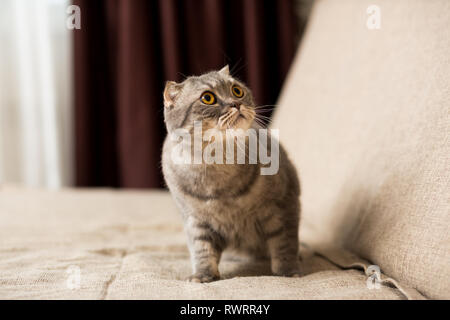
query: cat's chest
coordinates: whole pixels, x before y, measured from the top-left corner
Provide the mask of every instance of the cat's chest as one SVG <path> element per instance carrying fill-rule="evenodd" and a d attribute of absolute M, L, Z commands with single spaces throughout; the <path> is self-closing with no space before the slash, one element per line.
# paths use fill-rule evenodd
<path fill-rule="evenodd" d="M 234 231 L 238 233 L 241 233 L 256 222 L 257 214 L 254 204 L 247 201 L 242 201 L 230 199 L 224 200 L 210 200 L 202 202 L 196 202 L 194 206 L 195 210 L 195 214 L 200 221 L 206 219 L 213 223 L 217 227 L 226 229 L 230 232 Z"/>
<path fill-rule="evenodd" d="M 255 226 L 258 216 L 250 203 L 235 201 L 231 203 L 230 202 L 214 201 L 206 201 L 202 209 L 197 211 L 201 214 L 200 218 L 205 219 L 205 218 L 218 229 L 222 231 L 230 237 L 230 240 L 235 240 L 239 239 L 243 236 L 248 236 L 250 239 L 255 231 Z"/>
<path fill-rule="evenodd" d="M 195 198 L 203 200 L 234 198 L 239 198 L 250 192 L 258 178 L 258 168 L 255 166 L 224 165 L 222 166 L 189 166 L 176 168 L 176 176 L 175 180 L 176 184 L 181 191 Z"/>

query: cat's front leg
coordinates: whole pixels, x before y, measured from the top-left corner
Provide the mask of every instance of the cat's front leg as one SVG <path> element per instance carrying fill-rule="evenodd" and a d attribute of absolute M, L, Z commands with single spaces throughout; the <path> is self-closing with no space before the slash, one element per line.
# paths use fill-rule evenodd
<path fill-rule="evenodd" d="M 193 274 L 187 280 L 200 283 L 213 281 L 221 279 L 220 278 L 218 267 L 222 251 L 224 250 L 226 243 L 225 238 L 208 223 L 191 220 L 186 227 L 187 231 L 190 252 L 193 269 Z"/>
<path fill-rule="evenodd" d="M 275 224 L 267 227 L 266 239 L 267 247 L 268 247 L 271 260 L 271 268 L 274 275 L 292 277 L 296 277 L 300 276 L 298 249 L 298 224 L 295 220 L 290 223 L 285 223 L 282 225 Z"/>

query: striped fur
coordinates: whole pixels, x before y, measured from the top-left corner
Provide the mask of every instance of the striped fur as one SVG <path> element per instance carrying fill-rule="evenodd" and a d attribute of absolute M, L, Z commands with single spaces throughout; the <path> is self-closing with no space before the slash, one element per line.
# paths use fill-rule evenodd
<path fill-rule="evenodd" d="M 283 276 L 295 276 L 299 275 L 298 264 L 298 230 L 300 210 L 300 189 L 297 174 L 284 149 L 280 146 L 280 169 L 276 175 L 260 175 L 260 164 L 174 164 L 171 160 L 171 153 L 175 143 L 166 137 L 162 155 L 163 172 L 167 184 L 181 212 L 184 222 L 193 268 L 193 274 L 189 280 L 197 282 L 209 282 L 220 278 L 218 265 L 223 251 L 228 249 L 244 252 L 257 257 L 270 257 L 273 274 Z M 169 134 L 174 130 L 181 127 L 191 131 L 194 121 L 203 121 L 204 129 L 216 127 L 219 117 L 230 109 L 230 105 L 240 103 L 242 108 L 254 110 L 254 103 L 250 90 L 242 83 L 230 76 L 227 67 L 220 71 L 208 73 L 198 77 L 190 77 L 180 84 L 169 82 L 164 93 L 165 121 Z M 204 90 L 210 90 L 216 94 L 218 102 L 214 107 L 206 106 L 199 101 L 199 97 Z M 238 84 L 246 92 L 241 100 L 232 96 L 230 89 L 232 84 Z M 258 127 L 253 117 L 247 117 L 236 126 L 240 128 Z M 255 114 L 249 111 L 247 115 Z"/>

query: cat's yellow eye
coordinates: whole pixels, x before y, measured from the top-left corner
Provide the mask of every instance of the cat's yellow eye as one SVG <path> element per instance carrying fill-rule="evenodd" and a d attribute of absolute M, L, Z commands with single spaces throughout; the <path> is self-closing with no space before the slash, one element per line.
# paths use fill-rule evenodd
<path fill-rule="evenodd" d="M 216 103 L 216 99 L 215 95 L 211 92 L 209 91 L 207 91 L 203 93 L 200 99 L 202 103 L 209 105 Z"/>
<path fill-rule="evenodd" d="M 232 87 L 232 91 L 233 95 L 239 98 L 241 98 L 244 96 L 244 92 L 243 89 L 236 85 L 233 85 Z"/>

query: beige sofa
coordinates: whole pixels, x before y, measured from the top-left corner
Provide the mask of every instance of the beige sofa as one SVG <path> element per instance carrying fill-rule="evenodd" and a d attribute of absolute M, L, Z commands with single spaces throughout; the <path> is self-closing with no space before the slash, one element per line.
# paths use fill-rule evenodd
<path fill-rule="evenodd" d="M 272 128 L 280 128 L 280 136 L 301 174 L 303 212 L 300 231 L 303 278 L 284 278 L 270 276 L 268 264 L 234 257 L 225 258 L 220 267 L 224 280 L 206 284 L 188 283 L 183 280 L 191 271 L 181 220 L 168 193 L 163 191 L 68 190 L 50 191 L 3 187 L 0 194 L 0 299 L 133 299 L 397 299 L 450 298 L 450 28 L 450 2 L 446 0 L 420 1 L 396 0 L 323 0 L 316 2 L 309 25 L 281 97 Z M 381 29 L 368 30 L 366 8 L 375 3 L 381 10 Z M 374 267 L 369 265 L 376 265 L 382 270 L 379 279 Z"/>

